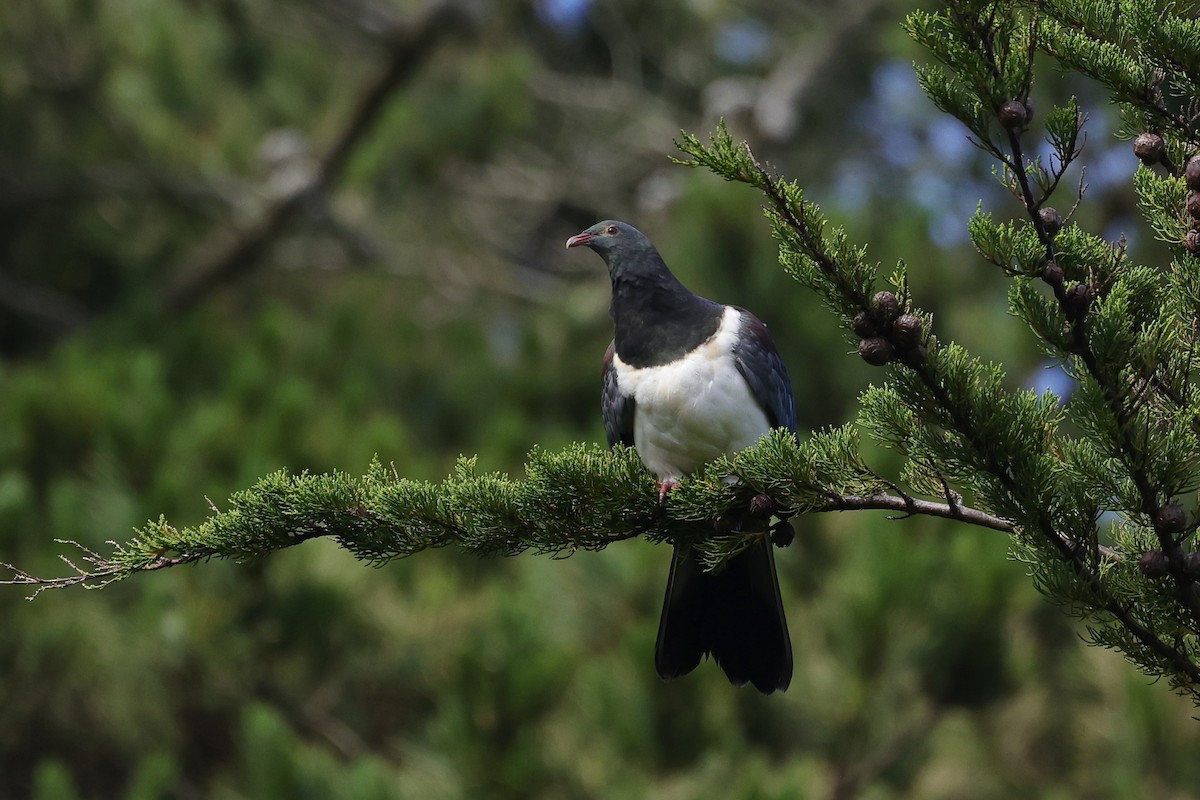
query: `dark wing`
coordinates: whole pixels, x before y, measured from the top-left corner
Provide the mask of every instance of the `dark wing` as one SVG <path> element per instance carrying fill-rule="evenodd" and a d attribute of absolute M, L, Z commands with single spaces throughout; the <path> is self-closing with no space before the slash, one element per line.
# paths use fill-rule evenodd
<path fill-rule="evenodd" d="M 630 446 L 634 446 L 634 424 L 635 402 L 633 397 L 622 394 L 619 388 L 617 372 L 613 362 L 615 347 L 615 342 L 609 345 L 604 357 L 602 369 L 603 384 L 602 393 L 602 406 L 603 420 L 609 446 L 621 443 Z"/>
<path fill-rule="evenodd" d="M 748 385 L 754 397 L 766 413 L 771 427 L 782 427 L 795 432 L 797 427 L 795 401 L 790 380 L 786 368 L 765 324 L 748 311 L 738 308 L 743 322 L 734 351 L 736 366 Z"/>

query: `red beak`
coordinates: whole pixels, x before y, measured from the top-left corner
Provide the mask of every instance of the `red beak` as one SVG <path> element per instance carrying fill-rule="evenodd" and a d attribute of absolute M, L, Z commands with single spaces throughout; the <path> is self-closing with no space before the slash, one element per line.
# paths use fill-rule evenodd
<path fill-rule="evenodd" d="M 581 233 L 569 238 L 566 242 L 566 247 L 570 248 L 582 245 L 586 245 L 593 237 L 593 235 L 586 233 Z"/>

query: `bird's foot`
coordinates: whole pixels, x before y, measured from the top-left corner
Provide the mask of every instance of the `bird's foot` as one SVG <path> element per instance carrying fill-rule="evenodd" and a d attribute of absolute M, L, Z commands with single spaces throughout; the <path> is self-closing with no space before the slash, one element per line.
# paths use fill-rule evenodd
<path fill-rule="evenodd" d="M 659 504 L 661 505 L 665 504 L 665 499 L 667 494 L 679 486 L 679 480 L 671 478 L 659 482 Z"/>

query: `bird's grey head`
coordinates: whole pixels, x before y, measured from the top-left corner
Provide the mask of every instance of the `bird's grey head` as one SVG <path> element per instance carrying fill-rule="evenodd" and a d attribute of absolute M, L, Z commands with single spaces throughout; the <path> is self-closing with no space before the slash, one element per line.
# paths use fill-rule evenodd
<path fill-rule="evenodd" d="M 635 265 L 647 260 L 661 264 L 661 258 L 649 239 L 638 230 L 629 224 L 614 220 L 605 220 L 568 239 L 566 243 L 567 247 L 587 246 L 602 257 L 613 274 L 625 267 Z"/>

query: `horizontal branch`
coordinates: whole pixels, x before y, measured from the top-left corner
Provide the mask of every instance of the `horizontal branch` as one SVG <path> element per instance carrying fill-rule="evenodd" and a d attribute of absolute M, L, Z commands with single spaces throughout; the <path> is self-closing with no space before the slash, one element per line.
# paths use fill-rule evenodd
<path fill-rule="evenodd" d="M 816 512 L 844 511 L 885 510 L 901 512 L 905 515 L 899 519 L 918 515 L 944 518 L 1012 534 L 1017 526 L 1010 520 L 973 508 L 956 503 L 941 503 L 899 495 L 877 494 L 869 496 L 844 496 L 832 501 L 825 507 L 812 510 Z M 1097 549 L 1101 557 L 1110 561 L 1121 561 L 1124 557 L 1113 549 L 1100 544 Z M 1073 547 L 1064 535 L 1058 534 L 1062 542 L 1069 547 Z"/>
<path fill-rule="evenodd" d="M 640 537 L 652 542 L 683 541 L 701 550 L 716 549 L 723 537 L 747 535 L 767 522 L 750 512 L 765 494 L 769 509 L 780 516 L 837 511 L 889 510 L 908 516 L 936 516 L 1011 534 L 1013 522 L 961 504 L 952 496 L 944 504 L 884 491 L 872 474 L 847 460 L 852 433 L 842 429 L 814 434 L 801 444 L 790 433 L 778 432 L 732 458 L 719 461 L 687 480 L 661 505 L 655 483 L 632 448 L 574 445 L 561 452 L 532 451 L 523 479 L 475 472 L 474 460 L 461 459 L 454 474 L 437 483 L 402 479 L 376 461 L 365 476 L 273 473 L 230 499 L 229 506 L 194 527 L 175 528 L 162 519 L 143 525 L 128 542 L 109 542 L 114 552 L 106 557 L 72 540 L 55 540 L 79 550 L 74 559 L 60 556 L 72 574 L 45 578 L 0 561 L 14 576 L 0 585 L 29 586 L 36 591 L 80 585 L 94 589 L 138 574 L 214 558 L 248 561 L 314 538 L 330 537 L 358 558 L 376 564 L 449 545 L 474 554 L 510 556 L 529 551 L 563 558 L 581 550 L 600 550 L 615 542 Z"/>
<path fill-rule="evenodd" d="M 952 504 L 931 501 L 899 495 L 883 494 L 876 494 L 868 496 L 846 495 L 830 501 L 828 506 L 814 510 L 819 512 L 836 511 L 888 510 L 903 513 L 904 517 L 920 515 L 945 518 L 1008 533 L 1014 532 L 1016 526 L 1012 521 L 986 512 L 956 503 Z"/>

